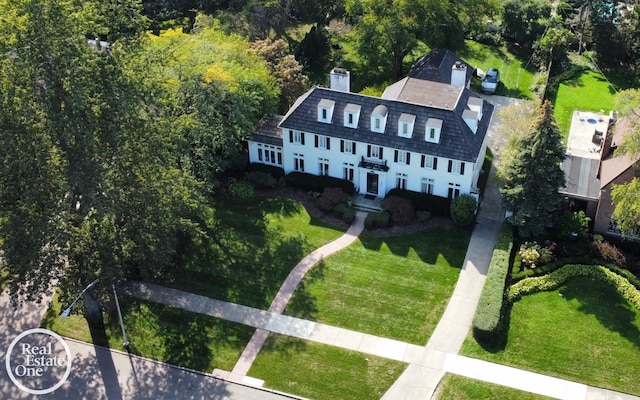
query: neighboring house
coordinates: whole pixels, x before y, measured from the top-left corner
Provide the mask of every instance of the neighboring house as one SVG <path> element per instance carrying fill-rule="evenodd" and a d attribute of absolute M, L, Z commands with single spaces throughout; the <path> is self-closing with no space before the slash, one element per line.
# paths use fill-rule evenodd
<path fill-rule="evenodd" d="M 437 50 L 419 60 L 407 77 L 387 87 L 381 98 L 349 92 L 349 71 L 334 69 L 331 74 L 331 88 L 314 87 L 298 99 L 285 116 L 265 119 L 248 143 L 249 161 L 282 167 L 285 173 L 297 171 L 346 179 L 352 182 L 359 193 L 383 198 L 391 189 L 398 188 L 452 198 L 461 194 L 479 195 L 477 184 L 486 152 L 487 131 L 494 107 L 469 90 L 470 68 L 452 53 L 445 50 Z M 444 73 L 448 75 L 448 82 L 441 82 Z"/>
<path fill-rule="evenodd" d="M 576 211 L 581 210 L 593 220 L 593 232 L 599 234 L 613 236 L 623 236 L 612 217 L 614 207 L 611 197 L 611 189 L 613 185 L 628 183 L 640 172 L 640 164 L 638 160 L 625 155 L 617 155 L 615 151 L 627 131 L 627 124 L 625 120 L 617 121 L 616 113 L 612 111 L 608 117 L 601 113 L 594 113 L 575 111 L 573 117 L 568 141 L 567 154 L 562 166 L 567 178 L 567 184 L 561 191 L 569 200 L 569 208 Z M 626 238 L 640 239 L 640 229 L 633 232 L 626 232 Z"/>

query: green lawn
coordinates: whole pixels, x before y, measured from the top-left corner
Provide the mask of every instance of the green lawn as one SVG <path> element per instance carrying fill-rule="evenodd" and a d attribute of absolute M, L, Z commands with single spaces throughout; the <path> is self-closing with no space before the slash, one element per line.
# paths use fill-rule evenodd
<path fill-rule="evenodd" d="M 526 296 L 514 304 L 511 314 L 506 348 L 485 350 L 470 336 L 463 346 L 462 354 L 587 384 L 633 394 L 640 396 L 640 310 L 635 309 L 610 286 L 602 282 L 587 278 L 574 278 L 557 290 Z"/>
<path fill-rule="evenodd" d="M 126 331 L 130 344 L 130 351 L 134 354 L 175 365 L 187 367 L 209 373 L 215 368 L 231 370 L 256 329 L 250 327 L 183 310 L 168 306 L 147 302 L 121 295 L 119 297 Z M 41 325 L 67 337 L 124 351 L 122 333 L 115 313 L 105 313 L 104 327 L 95 327 L 91 329 L 83 315 L 73 315 L 65 318 L 59 317 L 61 309 L 56 296 Z M 80 311 L 82 303 L 75 305 Z"/>
<path fill-rule="evenodd" d="M 459 230 L 432 229 L 404 236 L 380 238 L 366 233 L 361 235 L 359 240 L 346 249 L 326 259 L 306 276 L 286 310 L 288 314 L 374 335 L 422 345 L 426 343 L 444 311 L 457 280 L 466 252 L 470 235 L 467 231 Z"/>
<path fill-rule="evenodd" d="M 247 375 L 265 380 L 265 387 L 318 400 L 350 399 L 365 400 L 381 398 L 406 367 L 404 363 L 293 338 L 277 335 L 272 332 Z"/>
<path fill-rule="evenodd" d="M 461 376 L 450 374 L 446 374 L 441 381 L 436 393 L 436 400 L 467 400 L 490 399 L 527 400 L 540 400 L 549 399 L 548 397 L 530 393 L 502 386 L 475 380 Z"/>
<path fill-rule="evenodd" d="M 527 66 L 527 59 L 523 60 L 520 59 L 508 51 L 506 47 L 499 47 L 483 45 L 479 43 L 467 40 L 465 48 L 456 52 L 458 56 L 474 67 L 476 67 L 486 72 L 490 68 L 499 68 L 501 79 L 501 83 L 496 94 L 511 97 L 529 99 L 534 99 L 532 88 L 534 84 L 535 74 L 535 68 L 529 63 Z M 479 80 L 475 83 L 474 90 L 479 90 Z"/>
<path fill-rule="evenodd" d="M 159 282 L 160 284 L 214 298 L 263 309 L 267 309 L 288 274 L 297 263 L 311 251 L 341 236 L 346 228 L 331 227 L 310 217 L 304 208 L 294 200 L 282 198 L 253 198 L 251 202 L 219 205 L 216 211 L 218 226 L 212 234 L 215 239 L 208 245 L 203 245 L 198 254 L 192 255 L 192 260 L 177 274 L 171 280 Z"/>

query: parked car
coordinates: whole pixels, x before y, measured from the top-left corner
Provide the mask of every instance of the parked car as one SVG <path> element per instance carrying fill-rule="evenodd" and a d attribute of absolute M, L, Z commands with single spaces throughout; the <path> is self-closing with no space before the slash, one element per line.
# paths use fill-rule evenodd
<path fill-rule="evenodd" d="M 486 73 L 481 85 L 481 92 L 489 94 L 493 94 L 496 92 L 498 85 L 500 81 L 500 73 L 498 69 L 494 68 L 490 68 Z"/>

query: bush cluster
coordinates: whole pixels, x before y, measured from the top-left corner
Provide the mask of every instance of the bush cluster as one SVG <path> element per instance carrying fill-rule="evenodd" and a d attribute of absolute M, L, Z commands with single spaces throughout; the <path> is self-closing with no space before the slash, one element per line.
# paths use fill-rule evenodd
<path fill-rule="evenodd" d="M 340 188 L 349 195 L 353 195 L 355 191 L 354 184 L 349 181 L 324 175 L 322 176 L 318 176 L 307 173 L 299 172 L 293 172 L 286 175 L 285 180 L 287 184 L 293 187 L 316 192 L 322 192 L 325 188 L 334 187 L 338 187 Z"/>
<path fill-rule="evenodd" d="M 431 217 L 431 213 L 429 211 L 419 210 L 420 211 L 416 211 L 416 216 L 418 221 L 420 222 L 424 222 L 428 221 Z"/>
<path fill-rule="evenodd" d="M 351 224 L 355 218 L 355 210 L 349 207 L 345 203 L 341 203 L 336 205 L 333 210 L 333 214 L 339 218 L 344 222 L 348 224 Z"/>
<path fill-rule="evenodd" d="M 324 211 L 329 212 L 333 211 L 336 206 L 341 203 L 346 203 L 349 198 L 348 194 L 344 192 L 345 191 L 338 187 L 334 187 L 332 188 L 325 188 L 320 196 L 315 199 L 315 203 L 320 209 Z"/>
<path fill-rule="evenodd" d="M 373 228 L 383 228 L 388 226 L 390 218 L 390 213 L 386 211 L 384 211 L 377 213 L 368 213 L 368 214 L 365 220 L 365 227 L 370 229 Z"/>
<path fill-rule="evenodd" d="M 396 196 L 404 198 L 410 201 L 416 210 L 428 211 L 435 215 L 449 217 L 450 215 L 450 207 L 451 201 L 450 199 L 424 193 L 401 189 L 393 189 L 388 192 L 387 196 Z"/>
<path fill-rule="evenodd" d="M 615 246 L 604 240 L 594 240 L 592 243 L 592 249 L 595 256 L 601 259 L 612 263 L 618 266 L 623 266 L 626 264 L 626 260 L 624 256 L 620 250 Z"/>
<path fill-rule="evenodd" d="M 252 184 L 246 181 L 236 181 L 238 182 L 233 182 L 229 184 L 227 189 L 228 193 L 232 198 L 241 200 L 245 200 L 253 197 L 254 191 Z"/>
<path fill-rule="evenodd" d="M 260 171 L 253 171 L 244 173 L 244 180 L 250 183 L 256 188 L 261 188 L 270 189 L 274 188 L 277 184 L 277 179 L 272 175 L 266 172 Z"/>
<path fill-rule="evenodd" d="M 415 219 L 415 209 L 410 201 L 401 197 L 395 196 L 387 196 L 382 203 L 382 208 L 390 213 L 391 222 L 401 225 L 407 225 Z"/>
<path fill-rule="evenodd" d="M 509 261 L 513 243 L 512 226 L 505 222 L 499 235 L 494 251 L 483 290 L 481 294 L 473 321 L 473 334 L 476 339 L 492 342 L 498 340 L 502 335 L 504 322 L 503 322 L 506 309 L 505 292 L 506 281 L 509 270 Z"/>
<path fill-rule="evenodd" d="M 640 291 L 625 278 L 602 266 L 575 264 L 569 264 L 549 274 L 544 276 L 524 279 L 511 286 L 508 292 L 508 301 L 513 302 L 519 300 L 522 296 L 543 291 L 555 290 L 568 280 L 575 277 L 589 277 L 601 280 L 614 286 L 620 295 L 640 310 Z"/>
<path fill-rule="evenodd" d="M 272 165 L 268 165 L 260 163 L 250 163 L 245 170 L 246 173 L 251 172 L 263 172 L 268 174 L 272 176 L 277 180 L 278 180 L 284 177 L 284 168 L 278 167 Z"/>
<path fill-rule="evenodd" d="M 455 224 L 461 226 L 468 226 L 474 219 L 477 207 L 477 201 L 475 197 L 467 194 L 463 194 L 454 198 L 451 203 L 450 208 L 450 216 Z"/>
<path fill-rule="evenodd" d="M 552 252 L 547 247 L 543 247 L 536 242 L 526 242 L 522 244 L 519 250 L 519 254 L 523 263 L 527 266 L 533 269 L 541 265 L 546 264 L 552 261 L 554 256 Z"/>

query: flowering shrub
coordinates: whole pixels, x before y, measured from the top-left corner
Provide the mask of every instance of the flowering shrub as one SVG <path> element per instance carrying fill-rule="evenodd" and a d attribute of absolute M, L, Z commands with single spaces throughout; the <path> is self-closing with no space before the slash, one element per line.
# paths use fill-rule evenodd
<path fill-rule="evenodd" d="M 553 260 L 553 253 L 548 248 L 540 246 L 537 242 L 525 242 L 520 248 L 519 253 L 523 264 L 527 265 L 531 268 L 535 268 L 539 265 L 545 264 Z"/>

